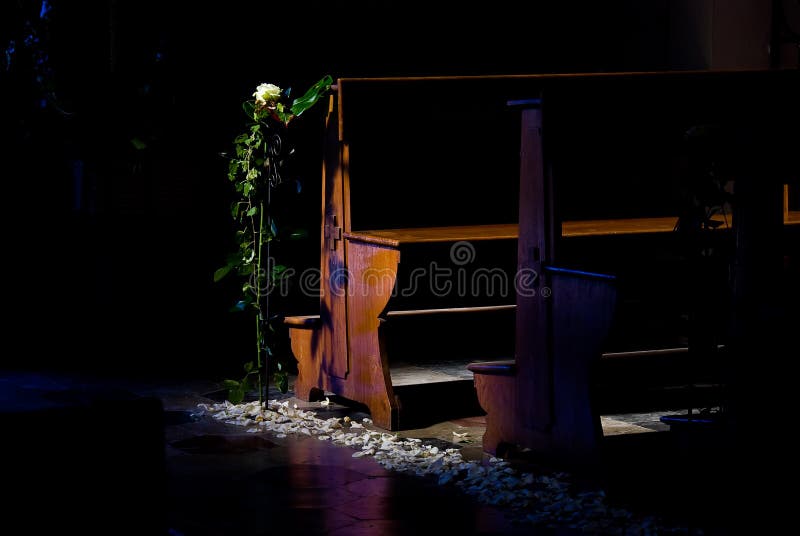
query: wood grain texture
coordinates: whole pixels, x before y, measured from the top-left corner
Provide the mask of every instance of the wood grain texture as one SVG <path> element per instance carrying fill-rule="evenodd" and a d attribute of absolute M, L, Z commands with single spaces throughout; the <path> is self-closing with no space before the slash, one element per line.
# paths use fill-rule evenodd
<path fill-rule="evenodd" d="M 517 392 L 519 382 L 515 376 L 484 374 L 476 372 L 474 376 L 474 383 L 478 399 L 485 412 L 486 428 L 482 439 L 483 451 L 489 454 L 497 456 L 504 445 L 525 444 L 525 438 L 515 431 L 518 425 L 518 407 L 519 399 Z"/>
<path fill-rule="evenodd" d="M 516 309 L 516 305 L 512 304 L 506 305 L 468 307 L 446 308 L 437 308 L 410 310 L 395 310 L 387 311 L 384 316 L 388 319 L 395 317 L 431 315 L 446 314 L 466 314 L 482 312 L 503 311 Z"/>
<path fill-rule="evenodd" d="M 405 244 L 418 243 L 452 242 L 460 240 L 473 241 L 518 238 L 518 225 L 510 224 L 491 224 L 487 225 L 369 230 L 346 232 L 345 237 L 353 241 L 393 247 L 399 247 Z M 572 220 L 561 222 L 561 236 L 566 238 L 645 234 L 654 233 L 670 233 L 675 231 L 678 221 L 677 215 L 667 217 L 602 219 L 592 220 Z M 785 216 L 785 224 L 796 224 L 800 219 L 800 211 L 790 211 L 786 209 Z M 720 217 L 711 218 L 723 225 L 732 226 L 732 218 L 729 214 L 727 221 Z"/>
<path fill-rule="evenodd" d="M 320 310 L 322 345 L 321 366 L 326 374 L 336 378 L 345 378 L 348 370 L 346 293 L 347 288 L 344 240 L 340 239 L 342 227 L 345 220 L 344 185 L 346 181 L 347 153 L 346 147 L 338 142 L 336 117 L 330 112 L 326 119 L 326 134 L 324 158 L 322 222 L 323 228 L 320 251 L 321 265 L 321 297 Z M 330 105 L 329 111 L 333 112 L 334 106 Z"/>
<path fill-rule="evenodd" d="M 425 243 L 511 239 L 517 238 L 518 233 L 516 224 L 488 224 L 485 225 L 432 227 L 355 231 L 346 233 L 346 237 L 353 241 L 396 247 L 404 244 L 417 243 Z"/>
<path fill-rule="evenodd" d="M 298 316 L 289 316 L 284 318 L 284 324 L 291 327 L 308 328 L 315 328 L 321 325 L 320 319 L 319 315 L 302 315 Z"/>
<path fill-rule="evenodd" d="M 303 400 L 312 400 L 316 391 L 323 383 L 324 370 L 321 361 L 322 352 L 321 337 L 321 331 L 318 326 L 315 330 L 304 326 L 302 327 L 289 327 L 289 335 L 292 352 L 297 362 L 298 374 L 294 386 L 295 396 Z"/>
<path fill-rule="evenodd" d="M 565 221 L 562 225 L 562 237 L 602 236 L 611 235 L 620 235 L 650 233 L 661 233 L 674 232 L 678 222 L 678 217 L 660 217 L 656 218 L 641 218 Z"/>
<path fill-rule="evenodd" d="M 347 327 L 349 343 L 351 368 L 346 381 L 338 393 L 350 399 L 366 404 L 376 425 L 391 430 L 398 429 L 398 408 L 392 388 L 389 366 L 379 333 L 381 314 L 392 296 L 396 281 L 400 252 L 396 249 L 354 242 L 348 245 L 348 323 Z"/>
<path fill-rule="evenodd" d="M 549 447 L 575 460 L 589 461 L 598 454 L 602 431 L 598 413 L 593 405 L 592 390 L 593 370 L 600 361 L 602 344 L 608 335 L 614 316 L 616 301 L 616 288 L 614 280 L 559 274 L 553 274 L 551 278 L 552 294 L 553 335 L 552 340 L 553 354 L 554 416 Z"/>
<path fill-rule="evenodd" d="M 540 347 L 550 355 L 527 356 L 547 361 L 551 370 L 551 387 L 548 391 L 550 414 L 526 411 L 530 405 L 540 403 L 541 399 L 528 375 L 520 373 L 523 365 L 517 362 L 517 375 L 484 374 L 480 367 L 470 366 L 475 373 L 474 382 L 481 406 L 486 412 L 486 430 L 483 440 L 484 451 L 496 455 L 507 446 L 530 448 L 544 457 L 573 465 L 580 464 L 591 465 L 598 454 L 602 433 L 599 414 L 595 409 L 592 397 L 592 371 L 601 358 L 601 345 L 613 321 L 616 293 L 614 281 L 573 275 L 554 274 L 549 282 L 552 286 L 551 307 L 549 311 L 552 333 L 548 334 L 551 343 Z M 521 338 L 538 336 L 534 326 L 519 326 L 522 331 Z M 546 418 L 546 424 L 528 420 L 532 418 Z"/>
<path fill-rule="evenodd" d="M 290 317 L 287 321 L 292 351 L 298 364 L 298 375 L 295 386 L 296 396 L 307 401 L 324 391 L 337 392 L 348 372 L 346 292 L 345 246 L 340 234 L 345 219 L 344 186 L 346 179 L 347 150 L 339 141 L 339 116 L 335 98 L 331 95 L 326 118 L 324 151 L 322 166 L 322 192 L 321 201 L 322 227 L 320 235 L 320 306 L 318 320 L 313 319 L 314 315 L 303 317 Z"/>
<path fill-rule="evenodd" d="M 789 221 L 789 185 L 784 183 L 783 192 L 783 218 L 785 223 Z"/>
<path fill-rule="evenodd" d="M 549 287 L 544 267 L 552 262 L 553 254 L 555 225 L 551 195 L 552 188 L 551 177 L 546 173 L 543 152 L 542 127 L 542 110 L 538 107 L 522 110 L 521 127 L 521 141 L 519 213 L 520 217 L 517 266 L 519 274 L 530 273 L 530 280 L 523 292 L 517 289 L 516 344 L 516 355 L 519 384 L 527 387 L 515 391 L 520 399 L 516 404 L 516 417 L 521 422 L 545 430 L 549 428 L 552 417 L 552 353 L 550 349 L 551 321 L 550 302 L 542 297 L 542 289 Z"/>

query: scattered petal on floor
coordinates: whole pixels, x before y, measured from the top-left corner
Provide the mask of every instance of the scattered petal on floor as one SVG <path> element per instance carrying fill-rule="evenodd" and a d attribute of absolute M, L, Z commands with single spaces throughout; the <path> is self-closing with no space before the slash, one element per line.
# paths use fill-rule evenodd
<path fill-rule="evenodd" d="M 468 437 L 468 432 L 458 433 L 460 432 L 453 431 L 452 433 L 454 437 L 454 441 L 457 443 L 466 443 L 471 441 Z"/>
<path fill-rule="evenodd" d="M 352 457 L 371 457 L 386 469 L 435 478 L 440 485 L 454 485 L 483 503 L 507 508 L 517 522 L 546 526 L 579 529 L 582 533 L 640 535 L 675 533 L 690 534 L 687 528 L 666 526 L 653 517 L 636 517 L 629 511 L 608 505 L 603 490 L 572 492 L 568 474 L 562 473 L 539 475 L 517 472 L 507 461 L 493 457 L 485 464 L 464 460 L 459 450 L 452 448 L 442 450 L 435 446 L 425 444 L 418 438 L 400 438 L 395 434 L 367 428 L 373 422 L 365 417 L 360 425 L 348 417 L 321 419 L 312 411 L 304 411 L 286 401 L 270 400 L 263 409 L 257 401 L 236 405 L 229 402 L 198 405 L 214 418 L 229 424 L 251 427 L 248 432 L 272 431 L 281 439 L 289 434 L 315 436 L 319 439 L 356 449 Z M 457 442 L 463 442 L 468 433 L 452 432 Z M 327 398 L 319 404 L 327 407 L 331 401 Z M 691 534 L 702 534 L 695 529 Z"/>

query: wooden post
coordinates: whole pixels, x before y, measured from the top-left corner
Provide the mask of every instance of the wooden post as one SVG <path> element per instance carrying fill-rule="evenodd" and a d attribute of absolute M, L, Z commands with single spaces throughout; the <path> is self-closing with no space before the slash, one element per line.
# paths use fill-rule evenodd
<path fill-rule="evenodd" d="M 530 391 L 516 393 L 522 399 L 517 404 L 521 422 L 537 430 L 547 431 L 552 423 L 552 389 L 553 375 L 550 346 L 551 321 L 544 266 L 552 260 L 553 226 L 550 187 L 543 160 L 542 139 L 542 116 L 541 101 L 537 99 L 521 112 L 521 129 L 518 260 L 517 290 L 516 357 L 519 385 L 531 386 Z"/>

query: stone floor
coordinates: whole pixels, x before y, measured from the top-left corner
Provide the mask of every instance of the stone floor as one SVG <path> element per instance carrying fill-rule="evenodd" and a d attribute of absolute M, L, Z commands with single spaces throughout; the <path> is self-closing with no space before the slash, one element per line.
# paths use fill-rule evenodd
<path fill-rule="evenodd" d="M 27 526 L 27 534 L 49 534 L 51 529 L 88 534 L 167 534 L 171 536 L 262 535 L 293 531 L 302 534 L 354 535 L 391 534 L 577 534 L 567 526 L 523 523 L 525 516 L 506 507 L 482 503 L 453 485 L 439 485 L 436 480 L 388 470 L 369 457 L 353 457 L 354 449 L 308 436 L 267 432 L 249 433 L 243 427 L 216 420 L 198 404 L 212 404 L 225 398 L 218 382 L 202 380 L 171 381 L 94 378 L 84 375 L 11 372 L 0 374 L 0 415 L 4 420 L 3 458 L 6 490 L 16 490 L 15 499 L 5 503 L 9 513 L 17 513 Z M 698 477 L 695 464 L 686 472 L 680 445 L 659 418 L 670 410 L 647 413 L 606 415 L 602 417 L 608 462 L 596 473 L 575 477 L 583 485 L 600 486 L 611 505 L 639 516 L 654 516 L 679 533 L 731 534 L 726 506 L 718 506 L 721 480 L 714 470 Z M 425 427 L 399 431 L 398 437 L 418 439 L 441 448 L 457 448 L 464 460 L 485 464 L 488 458 L 482 451 L 483 415 L 474 415 L 442 420 Z M 316 412 L 319 418 L 346 417 L 357 421 L 369 416 L 362 409 L 334 398 L 328 406 L 296 400 L 291 390 L 285 395 L 272 391 L 270 395 Z M 546 473 L 556 468 L 540 467 L 522 453 L 509 461 L 516 470 Z M 620 524 L 612 533 L 635 534 Z"/>

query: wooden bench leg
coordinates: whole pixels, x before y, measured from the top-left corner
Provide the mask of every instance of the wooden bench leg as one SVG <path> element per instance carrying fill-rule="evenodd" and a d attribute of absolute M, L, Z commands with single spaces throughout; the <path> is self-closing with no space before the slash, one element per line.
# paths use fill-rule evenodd
<path fill-rule="evenodd" d="M 553 359 L 552 376 L 548 378 L 553 417 L 544 423 L 531 418 L 537 414 L 535 405 L 543 396 L 529 375 L 521 374 L 521 368 L 532 367 L 535 363 L 519 359 L 513 364 L 474 364 L 467 366 L 473 373 L 479 402 L 487 414 L 483 447 L 486 454 L 501 455 L 500 450 L 506 446 L 532 449 L 540 458 L 580 465 L 591 465 L 596 459 L 602 434 L 599 415 L 594 408 L 592 397 L 592 368 L 601 356 L 600 347 L 609 330 L 616 301 L 616 291 L 612 280 L 604 275 L 564 271 L 551 277 L 553 303 L 548 324 L 552 338 L 552 346 L 546 339 L 531 341 L 534 351 L 527 354 L 533 359 Z M 517 329 L 527 329 L 524 324 Z"/>
<path fill-rule="evenodd" d="M 321 357 L 322 349 L 320 341 L 320 329 L 290 328 L 289 333 L 292 351 L 298 364 L 298 375 L 294 385 L 295 396 L 303 400 L 309 401 L 320 400 L 324 398 L 324 392 L 321 385 L 319 376 L 321 372 Z"/>
<path fill-rule="evenodd" d="M 601 347 L 610 329 L 616 305 L 616 287 L 613 279 L 605 279 L 600 275 L 573 273 L 565 272 L 552 275 L 553 363 L 553 425 L 548 431 L 549 446 L 554 456 L 576 465 L 590 465 L 596 462 L 603 434 L 599 414 L 596 410 L 592 394 L 593 371 L 599 362 L 601 354 Z"/>
<path fill-rule="evenodd" d="M 347 261 L 349 272 L 348 285 L 347 330 L 348 358 L 346 379 L 332 378 L 336 385 L 334 392 L 364 404 L 369 408 L 373 422 L 376 426 L 390 430 L 397 430 L 399 426 L 399 407 L 393 391 L 385 343 L 385 336 L 380 317 L 393 293 L 399 260 L 399 252 L 396 248 L 379 247 L 350 241 L 348 246 Z M 375 278 L 375 270 L 384 275 Z"/>
<path fill-rule="evenodd" d="M 517 441 L 514 432 L 516 393 L 516 380 L 514 376 L 500 376 L 475 373 L 474 382 L 479 402 L 486 413 L 486 426 L 483 438 L 483 452 L 493 455 L 501 455 L 502 445 L 513 444 Z"/>
<path fill-rule="evenodd" d="M 391 390 L 391 382 L 388 376 L 388 364 L 376 339 L 354 344 L 355 352 L 352 369 L 346 378 L 339 378 L 329 375 L 323 361 L 322 329 L 317 325 L 310 327 L 306 325 L 298 327 L 289 327 L 289 333 L 292 351 L 298 365 L 298 375 L 294 385 L 295 396 L 301 400 L 312 401 L 324 400 L 326 390 L 366 405 L 376 426 L 390 430 L 399 430 L 399 404 Z"/>
<path fill-rule="evenodd" d="M 351 331 L 350 346 L 352 354 L 352 366 L 346 382 L 342 384 L 341 390 L 344 396 L 362 403 L 368 407 L 372 421 L 376 426 L 389 430 L 398 430 L 400 426 L 400 408 L 398 399 L 394 395 L 386 352 L 385 331 L 381 328 L 376 329 L 358 329 Z M 374 322 L 370 314 L 361 316 L 355 313 L 350 317 L 353 326 L 370 325 Z"/>
<path fill-rule="evenodd" d="M 367 400 L 367 404 L 373 424 L 381 428 L 392 431 L 400 429 L 400 410 L 399 403 L 395 400 L 393 403 L 387 399 L 380 398 Z"/>

